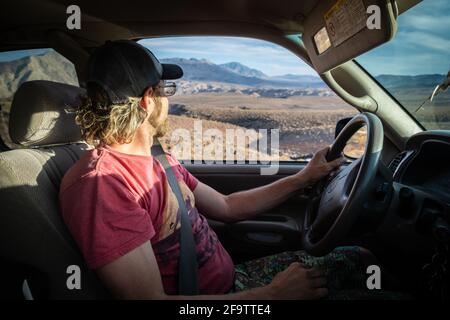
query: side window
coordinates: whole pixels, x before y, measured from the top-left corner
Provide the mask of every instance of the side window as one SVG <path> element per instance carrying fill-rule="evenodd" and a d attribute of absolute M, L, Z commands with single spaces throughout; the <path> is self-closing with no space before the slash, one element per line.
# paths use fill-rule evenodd
<path fill-rule="evenodd" d="M 24 82 L 34 80 L 47 80 L 74 85 L 78 86 L 78 82 L 76 72 L 72 63 L 64 57 L 52 49 L 34 49 L 32 50 L 24 50 L 4 52 L 0 52 L 0 126 L 0 134 L 2 139 L 6 145 L 12 148 L 18 147 L 10 141 L 8 132 L 9 114 L 13 97 L 19 86 Z"/>
<path fill-rule="evenodd" d="M 269 42 L 253 39 L 229 37 L 178 37 L 174 38 L 141 39 L 140 43 L 150 49 L 162 63 L 176 63 L 184 69 L 184 77 L 177 81 L 177 93 L 170 98 L 169 132 L 162 138 L 167 148 L 181 160 L 202 160 L 208 162 L 227 162 L 244 161 L 274 160 L 279 152 L 279 161 L 304 161 L 310 159 L 313 153 L 333 142 L 336 123 L 339 119 L 355 115 L 357 111 L 337 96 L 321 79 L 314 70 L 288 50 Z"/>

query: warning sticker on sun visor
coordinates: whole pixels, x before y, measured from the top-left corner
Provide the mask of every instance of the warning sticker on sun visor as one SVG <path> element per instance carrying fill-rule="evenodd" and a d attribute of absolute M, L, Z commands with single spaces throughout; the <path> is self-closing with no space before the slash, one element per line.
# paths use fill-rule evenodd
<path fill-rule="evenodd" d="M 335 47 L 339 45 L 357 33 L 365 27 L 367 19 L 366 10 L 363 0 L 338 0 L 332 8 L 325 14 L 324 18 L 331 43 Z"/>

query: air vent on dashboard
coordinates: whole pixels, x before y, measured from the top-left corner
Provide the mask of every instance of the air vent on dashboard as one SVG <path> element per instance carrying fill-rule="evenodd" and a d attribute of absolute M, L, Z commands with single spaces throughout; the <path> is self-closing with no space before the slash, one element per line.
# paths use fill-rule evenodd
<path fill-rule="evenodd" d="M 402 160 L 404 159 L 407 154 L 408 153 L 404 151 L 396 155 L 394 159 L 393 159 L 389 165 L 389 168 L 394 174 Z"/>

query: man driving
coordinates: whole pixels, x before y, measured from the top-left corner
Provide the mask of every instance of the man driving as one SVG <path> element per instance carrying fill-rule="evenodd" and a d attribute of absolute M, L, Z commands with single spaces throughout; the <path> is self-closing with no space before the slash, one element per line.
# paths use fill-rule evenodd
<path fill-rule="evenodd" d="M 199 296 L 181 296 L 178 291 L 178 270 L 180 251 L 180 212 L 176 197 L 170 188 L 165 170 L 150 152 L 155 139 L 165 134 L 169 106 L 167 96 L 173 93 L 164 81 L 179 78 L 184 74 L 179 66 L 160 63 L 149 50 L 132 41 L 113 41 L 101 46 L 91 56 L 88 69 L 87 95 L 78 110 L 76 119 L 81 128 L 85 141 L 96 147 L 85 152 L 82 157 L 65 175 L 60 188 L 60 206 L 64 220 L 82 252 L 88 266 L 94 269 L 103 283 L 115 297 L 127 299 L 319 299 L 327 296 L 336 297 L 346 290 L 365 290 L 365 266 L 371 262 L 369 252 L 357 247 L 341 247 L 324 257 L 314 258 L 301 251 L 284 253 L 251 261 L 235 266 L 230 256 L 208 224 L 207 218 L 230 223 L 254 217 L 280 204 L 298 191 L 326 176 L 343 163 L 342 157 L 328 163 L 325 157 L 329 148 L 318 151 L 302 171 L 261 187 L 228 195 L 224 195 L 196 179 L 172 156 L 167 156 L 176 177 L 188 210 L 195 242 Z"/>

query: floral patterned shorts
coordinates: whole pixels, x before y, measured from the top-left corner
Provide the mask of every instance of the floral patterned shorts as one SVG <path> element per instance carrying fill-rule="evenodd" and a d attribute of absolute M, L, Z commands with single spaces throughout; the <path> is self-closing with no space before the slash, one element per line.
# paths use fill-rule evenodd
<path fill-rule="evenodd" d="M 306 266 L 324 270 L 327 278 L 327 285 L 329 292 L 328 299 L 337 300 L 370 299 L 405 299 L 410 298 L 408 295 L 400 292 L 378 289 L 368 290 L 366 282 L 369 275 L 366 272 L 367 263 L 359 247 L 339 247 L 323 257 L 314 257 L 309 255 L 304 251 L 286 252 L 253 260 L 240 264 L 235 267 L 236 274 L 235 283 L 235 292 L 268 285 L 276 274 L 284 270 L 293 262 L 301 262 Z"/>

